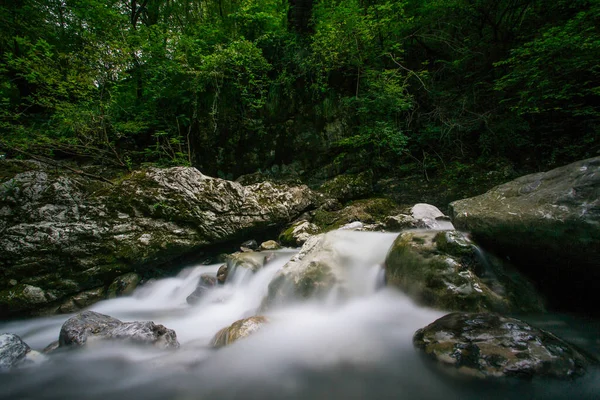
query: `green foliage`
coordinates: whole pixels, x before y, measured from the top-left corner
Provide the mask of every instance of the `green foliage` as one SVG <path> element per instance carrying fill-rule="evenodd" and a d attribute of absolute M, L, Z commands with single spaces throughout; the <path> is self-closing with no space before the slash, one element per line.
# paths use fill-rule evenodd
<path fill-rule="evenodd" d="M 599 114 L 600 4 L 594 0 L 424 0 L 314 0 L 308 31 L 296 32 L 287 1 L 273 0 L 134 1 L 130 0 L 22 0 L 0 4 L 0 127 L 5 151 L 16 157 L 15 149 L 52 156 L 85 158 L 130 169 L 141 163 L 164 165 L 195 165 L 207 173 L 231 177 L 284 164 L 299 163 L 302 170 L 318 169 L 331 162 L 336 173 L 373 168 L 376 173 L 389 173 L 415 162 L 424 173 L 447 171 L 450 181 L 458 179 L 464 166 L 481 157 L 505 157 L 534 168 L 599 154 Z"/>

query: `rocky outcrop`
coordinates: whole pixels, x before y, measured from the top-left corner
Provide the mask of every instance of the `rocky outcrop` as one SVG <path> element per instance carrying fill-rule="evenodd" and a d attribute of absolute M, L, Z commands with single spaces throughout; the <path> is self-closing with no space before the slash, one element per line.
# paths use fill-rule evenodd
<path fill-rule="evenodd" d="M 414 345 L 432 359 L 446 367 L 445 372 L 453 371 L 466 376 L 482 378 L 490 378 L 513 377 L 527 379 L 538 377 L 565 379 L 581 376 L 586 372 L 586 367 L 595 362 L 572 346 L 550 333 L 536 328 L 522 321 L 488 313 L 479 314 L 461 313 L 454 313 L 445 316 L 416 332 L 413 339 Z"/>
<path fill-rule="evenodd" d="M 30 168 L 0 183 L 0 274 L 3 278 L 0 284 L 0 317 L 60 311 L 60 306 L 72 296 L 85 291 L 106 288 L 119 276 L 133 272 L 142 273 L 185 254 L 195 253 L 211 245 L 236 240 L 246 235 L 290 222 L 313 204 L 314 195 L 308 188 L 277 185 L 266 182 L 248 186 L 206 176 L 194 168 L 149 169 L 132 173 L 113 185 L 76 175 L 63 174 L 36 163 L 21 164 L 21 169 Z M 10 161 L 1 161 L 10 166 Z"/>
<path fill-rule="evenodd" d="M 247 337 L 256 332 L 269 321 L 265 316 L 254 316 L 252 317 L 236 321 L 231 325 L 220 330 L 211 340 L 211 346 L 217 348 L 223 347 L 231 344 L 239 340 Z"/>
<path fill-rule="evenodd" d="M 468 311 L 499 311 L 522 312 L 543 311 L 543 305 L 534 287 L 527 280 L 508 265 L 495 257 L 483 254 L 465 234 L 457 231 L 426 231 L 409 231 L 401 233 L 394 242 L 386 258 L 386 277 L 388 283 L 398 287 L 421 304 L 445 310 Z"/>
<path fill-rule="evenodd" d="M 138 344 L 147 344 L 166 349 L 179 347 L 175 331 L 167 328 L 162 325 L 157 325 L 150 321 L 123 322 L 115 318 L 102 314 L 90 311 L 85 311 L 70 318 L 65 322 L 61 328 L 59 338 L 59 347 L 82 346 L 92 341 L 99 340 L 112 340 L 127 341 Z"/>
<path fill-rule="evenodd" d="M 451 203 L 452 217 L 457 228 L 471 232 L 475 240 L 484 247 L 504 257 L 508 257 L 535 281 L 548 296 L 555 307 L 592 311 L 598 313 L 595 300 L 600 289 L 600 157 L 581 161 L 546 172 L 528 175 L 494 188 L 483 195 Z"/>
<path fill-rule="evenodd" d="M 6 334 L 0 334 L 0 372 L 6 371 L 16 367 L 26 366 L 39 363 L 43 357 L 39 352 L 32 350 L 18 335 L 4 333 Z"/>

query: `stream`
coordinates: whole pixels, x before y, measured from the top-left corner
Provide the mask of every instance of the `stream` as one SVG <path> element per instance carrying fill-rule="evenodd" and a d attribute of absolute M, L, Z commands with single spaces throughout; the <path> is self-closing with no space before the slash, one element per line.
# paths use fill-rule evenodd
<path fill-rule="evenodd" d="M 177 276 L 149 282 L 138 288 L 132 296 L 103 301 L 88 308 L 124 321 L 151 320 L 176 331 L 181 349 L 168 351 L 111 342 L 95 342 L 81 349 L 53 352 L 42 365 L 0 374 L 0 399 L 15 400 L 38 399 L 155 399 L 166 400 L 219 399 L 582 399 L 600 399 L 600 374 L 598 368 L 591 368 L 585 376 L 574 381 L 518 380 L 482 381 L 453 377 L 441 372 L 413 348 L 412 337 L 416 330 L 429 324 L 447 313 L 418 306 L 397 289 L 381 288 L 382 272 L 380 267 L 396 234 L 347 232 L 339 236 L 335 247 L 346 256 L 345 296 L 333 294 L 325 298 L 289 304 L 267 311 L 270 323 L 251 336 L 219 350 L 210 349 L 209 342 L 217 331 L 239 319 L 255 315 L 275 274 L 297 251 L 290 249 L 278 250 L 274 259 L 256 273 L 237 271 L 225 285 L 212 290 L 196 305 L 187 305 L 186 298 L 195 288 L 201 273 L 215 273 L 220 265 L 186 267 Z M 600 356 L 599 322 L 581 317 L 551 314 L 519 316 L 535 325 L 553 332 L 595 355 Z M 0 332 L 16 333 L 35 350 L 40 350 L 57 339 L 61 326 L 70 315 L 61 315 L 0 323 Z"/>

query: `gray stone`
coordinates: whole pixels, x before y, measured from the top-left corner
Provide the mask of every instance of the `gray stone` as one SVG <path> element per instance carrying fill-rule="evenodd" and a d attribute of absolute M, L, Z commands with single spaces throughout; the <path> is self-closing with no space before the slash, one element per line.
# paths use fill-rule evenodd
<path fill-rule="evenodd" d="M 455 228 L 450 221 L 450 218 L 446 216 L 435 206 L 423 203 L 419 203 L 414 205 L 411 209 L 411 216 L 416 222 L 417 227 L 421 228 L 439 230 L 452 230 Z"/>
<path fill-rule="evenodd" d="M 149 344 L 161 348 L 178 348 L 179 346 L 175 332 L 161 325 L 157 325 L 150 321 L 123 322 L 115 318 L 102 314 L 90 311 L 85 311 L 68 319 L 61 328 L 59 339 L 59 347 L 78 346 L 82 346 L 94 340 L 123 340 L 141 344 Z"/>
<path fill-rule="evenodd" d="M 29 346 L 24 342 L 23 342 L 19 336 L 12 334 L 8 334 L 0 334 L 0 371 L 6 371 L 16 366 L 24 360 L 25 360 L 26 356 L 31 350 Z"/>
<path fill-rule="evenodd" d="M 428 356 L 445 367 L 445 371 L 478 378 L 492 378 L 513 377 L 527 379 L 538 377 L 569 379 L 583 375 L 589 365 L 596 363 L 593 359 L 583 354 L 572 346 L 550 333 L 536 328 L 522 321 L 488 313 L 454 313 L 445 316 L 416 332 L 413 339 L 414 345 Z"/>

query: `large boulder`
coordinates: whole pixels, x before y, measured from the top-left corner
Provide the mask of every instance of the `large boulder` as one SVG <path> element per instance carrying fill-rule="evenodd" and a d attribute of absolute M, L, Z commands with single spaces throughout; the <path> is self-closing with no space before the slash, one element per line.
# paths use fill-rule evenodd
<path fill-rule="evenodd" d="M 62 325 L 59 337 L 59 347 L 74 347 L 82 346 L 89 342 L 97 340 L 114 340 L 127 341 L 139 344 L 149 344 L 157 347 L 166 349 L 179 347 L 175 331 L 167 328 L 162 325 L 157 325 L 150 321 L 123 322 L 115 318 L 102 314 L 90 311 L 85 311 L 70 318 Z"/>
<path fill-rule="evenodd" d="M 454 223 L 457 228 L 471 232 L 475 240 L 487 249 L 508 258 L 532 278 L 548 296 L 553 306 L 597 312 L 595 300 L 600 289 L 600 156 L 578 162 L 546 172 L 528 175 L 494 188 L 483 195 L 454 202 L 450 205 Z"/>
<path fill-rule="evenodd" d="M 319 227 L 312 223 L 306 220 L 301 220 L 295 222 L 284 231 L 283 231 L 279 237 L 279 241 L 285 245 L 293 247 L 302 246 L 310 237 L 319 233 L 320 231 Z"/>
<path fill-rule="evenodd" d="M 217 348 L 223 347 L 231 344 L 234 342 L 247 337 L 259 330 L 264 325 L 269 322 L 265 316 L 255 316 L 237 321 L 231 325 L 222 329 L 214 335 L 211 341 L 211 346 Z"/>
<path fill-rule="evenodd" d="M 543 311 L 543 304 L 535 289 L 527 280 L 508 265 L 497 258 L 483 253 L 465 234 L 457 231 L 441 231 L 424 230 L 403 232 L 399 235 L 390 249 L 386 259 L 386 279 L 388 284 L 396 286 L 420 303 L 440 309 L 462 311 L 485 311 L 522 312 Z"/>
<path fill-rule="evenodd" d="M 155 266 L 167 263 L 183 255 L 198 252 L 210 245 L 237 240 L 250 234 L 288 223 L 314 204 L 315 194 L 305 186 L 291 187 L 265 182 L 249 186 L 206 176 L 194 168 L 179 167 L 164 169 L 153 168 L 134 172 L 112 185 L 78 175 L 61 172 L 36 163 L 20 163 L 10 179 L 0 182 L 0 272 L 3 278 L 0 284 L 0 317 L 46 312 L 56 312 L 69 297 L 84 291 L 108 286 L 119 276 L 133 272 L 144 274 Z M 8 161 L 1 161 L 6 165 L 13 165 Z"/>
<path fill-rule="evenodd" d="M 3 333 L 5 334 L 0 334 L 0 372 L 6 371 L 16 367 L 25 366 L 38 363 L 42 360 L 43 356 L 38 352 L 32 350 L 18 335 Z"/>
<path fill-rule="evenodd" d="M 522 321 L 489 313 L 454 313 L 445 316 L 416 332 L 413 339 L 414 345 L 428 356 L 445 367 L 445 371 L 453 371 L 465 376 L 484 378 L 514 377 L 528 379 L 535 377 L 543 377 L 565 379 L 581 376 L 586 372 L 586 367 L 596 362 L 592 358 L 583 354 L 572 346 L 550 333 L 534 327 Z"/>

